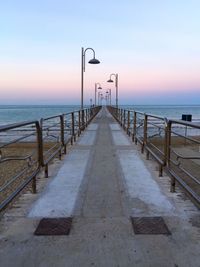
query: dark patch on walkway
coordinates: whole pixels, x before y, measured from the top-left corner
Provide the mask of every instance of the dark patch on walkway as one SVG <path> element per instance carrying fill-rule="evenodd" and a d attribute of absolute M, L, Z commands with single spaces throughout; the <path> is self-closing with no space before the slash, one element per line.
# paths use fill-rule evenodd
<path fill-rule="evenodd" d="M 161 217 L 131 217 L 133 228 L 135 234 L 146 234 L 155 235 L 160 234 L 169 235 L 171 234 L 163 218 Z"/>
<path fill-rule="evenodd" d="M 69 235 L 72 223 L 72 218 L 70 217 L 66 218 L 43 218 L 40 222 L 37 228 L 34 233 L 36 235 Z"/>

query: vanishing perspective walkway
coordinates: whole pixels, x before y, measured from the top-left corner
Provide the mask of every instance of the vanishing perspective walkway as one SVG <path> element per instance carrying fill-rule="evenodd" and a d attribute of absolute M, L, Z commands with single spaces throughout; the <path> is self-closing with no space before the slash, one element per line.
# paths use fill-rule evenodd
<path fill-rule="evenodd" d="M 7 213 L 1 223 L 0 244 L 0 266 L 35 266 L 39 267 L 54 266 L 71 266 L 75 267 L 92 266 L 112 267 L 123 266 L 160 266 L 165 267 L 200 266 L 200 217 L 199 212 L 189 199 L 184 196 L 183 192 L 179 191 L 173 194 L 169 192 L 169 180 L 167 176 L 157 177 L 156 166 L 153 161 L 145 161 L 142 155 L 105 108 L 103 108 L 81 136 L 70 152 L 65 158 L 58 171 L 49 180 L 46 186 L 37 196 L 31 205 L 26 205 L 23 197 L 23 209 L 19 204 L 11 209 L 14 214 L 11 219 Z M 41 218 L 48 218 L 71 217 L 73 217 L 72 227 L 69 235 L 55 236 L 35 236 L 34 232 Z M 162 216 L 171 234 L 167 235 L 159 234 L 135 234 L 129 217 L 155 217 Z"/>

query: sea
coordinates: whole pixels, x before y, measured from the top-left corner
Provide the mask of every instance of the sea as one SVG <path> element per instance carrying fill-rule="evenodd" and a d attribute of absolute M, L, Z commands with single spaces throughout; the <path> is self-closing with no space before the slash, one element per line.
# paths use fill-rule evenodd
<path fill-rule="evenodd" d="M 20 122 L 32 120 L 39 120 L 39 119 L 70 112 L 76 110 L 80 109 L 80 105 L 0 105 L 0 126 Z M 192 115 L 192 122 L 200 122 L 200 105 L 122 105 L 121 108 L 132 109 L 138 111 L 144 112 L 150 114 L 166 117 L 169 119 L 181 119 L 183 114 L 188 114 Z"/>

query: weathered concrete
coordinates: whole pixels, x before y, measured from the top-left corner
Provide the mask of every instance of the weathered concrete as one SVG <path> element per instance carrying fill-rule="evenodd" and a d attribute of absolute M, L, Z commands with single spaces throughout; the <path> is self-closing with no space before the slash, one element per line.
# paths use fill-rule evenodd
<path fill-rule="evenodd" d="M 73 214 L 73 210 L 77 197 L 80 188 L 81 182 L 84 176 L 86 166 L 88 161 L 89 155 L 89 150 L 73 150 L 70 154 L 64 165 L 63 165 L 54 179 L 49 184 L 44 192 L 41 196 L 36 202 L 31 209 L 28 216 L 31 217 L 49 218 L 64 217 L 69 217 Z M 82 138 L 82 143 L 84 143 L 84 138 Z M 86 142 L 88 143 L 88 138 L 86 138 Z"/>
<path fill-rule="evenodd" d="M 53 184 L 56 187 L 58 181 L 67 185 L 69 177 L 66 172 L 66 181 L 64 175 L 64 170 L 68 171 L 69 166 L 77 176 L 73 186 L 76 190 L 74 192 L 75 200 L 71 202 L 71 209 L 74 215 L 73 227 L 69 236 L 45 237 L 34 236 L 33 233 L 39 221 L 36 215 L 31 218 L 27 217 L 29 211 L 35 209 L 40 200 L 31 205 L 19 209 L 13 208 L 10 213 L 16 213 L 10 221 L 3 220 L 6 225 L 1 224 L 1 228 L 0 245 L 0 266 L 35 266 L 39 267 L 54 266 L 111 266 L 150 266 L 154 267 L 159 266 L 170 267 L 181 266 L 200 266 L 200 255 L 199 251 L 200 243 L 199 212 L 180 190 L 175 194 L 169 193 L 169 180 L 167 176 L 157 178 L 156 165 L 151 161 L 145 161 L 142 155 L 138 152 L 136 147 L 114 121 L 104 108 L 98 115 L 95 120 L 88 128 L 74 147 L 71 156 L 76 151 L 88 153 L 86 158 L 87 166 L 76 172 L 79 165 L 76 161 L 72 161 L 70 155 L 66 156 L 60 170 L 44 192 L 39 195 L 39 199 L 48 200 L 49 190 L 53 190 Z M 149 216 L 159 215 L 163 216 L 172 234 L 171 236 L 155 235 L 134 235 L 129 217 L 138 215 Z M 60 198 L 56 204 L 60 207 L 67 209 L 64 203 L 68 200 L 65 195 L 64 199 Z M 61 180 L 59 172 L 63 173 Z M 66 196 L 68 191 L 66 187 Z"/>

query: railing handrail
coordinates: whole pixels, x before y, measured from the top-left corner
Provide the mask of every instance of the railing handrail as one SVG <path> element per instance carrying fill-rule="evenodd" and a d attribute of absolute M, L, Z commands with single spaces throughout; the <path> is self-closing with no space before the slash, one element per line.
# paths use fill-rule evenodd
<path fill-rule="evenodd" d="M 167 121 L 168 124 L 168 122 L 175 123 L 186 126 L 193 127 L 199 129 L 200 129 L 200 124 L 197 124 L 193 122 L 184 121 L 180 119 L 181 120 L 177 119 L 169 118 L 162 116 L 157 115 L 144 112 L 135 110 L 133 109 L 122 109 L 123 110 L 132 112 L 136 112 L 137 114 L 144 115 L 144 116 L 147 115 L 149 117 L 151 117 Z M 110 106 L 113 108 L 118 109 L 115 107 L 114 107 Z M 122 108 L 119 108 L 120 109 Z"/>
<path fill-rule="evenodd" d="M 7 191 L 4 198 L 0 201 L 0 211 L 8 205 L 16 195 L 20 193 L 22 189 L 32 181 L 32 185 L 33 193 L 36 193 L 36 176 L 43 167 L 45 168 L 45 177 L 48 177 L 48 164 L 53 158 L 59 154 L 60 160 L 62 153 L 66 154 L 66 149 L 67 145 L 71 140 L 71 146 L 76 140 L 76 136 L 81 133 L 100 110 L 102 106 L 95 106 L 95 107 L 80 109 L 82 110 L 73 111 L 63 114 L 42 118 L 39 120 L 33 120 L 0 126 L 0 132 L 4 132 L 7 134 L 7 131 L 15 129 L 20 132 L 21 136 L 16 138 L 16 135 L 10 135 L 7 137 L 11 137 L 11 140 L 3 140 L 7 135 L 2 135 L 0 150 L 0 165 L 15 161 L 24 161 L 24 165 L 19 168 L 19 170 L 14 170 L 13 174 L 8 172 L 8 177 L 3 181 L 3 185 L 0 186 L 0 190 L 9 190 L 9 186 L 23 175 L 26 175 L 26 180 L 19 180 L 15 189 L 10 191 L 7 196 Z M 35 151 L 34 153 L 28 150 L 28 155 L 23 156 L 15 155 L 19 152 L 14 151 L 14 155 L 9 155 L 5 149 L 14 147 L 10 145 L 22 144 L 22 140 L 24 144 L 26 142 L 31 144 L 30 149 Z M 23 126 L 33 125 L 30 130 L 35 132 L 29 134 L 23 135 Z M 69 125 L 65 126 L 65 115 L 70 115 Z M 56 118 L 60 120 L 57 122 L 47 124 L 49 121 Z M 69 130 L 69 132 L 66 139 L 66 126 Z M 48 134 L 50 129 L 55 133 Z M 34 139 L 30 139 L 28 138 L 34 135 Z M 32 163 L 36 164 L 32 170 Z M 27 164 L 27 160 L 30 161 L 24 168 L 25 163 Z M 56 126 L 56 130 L 52 128 Z M 78 123 L 76 122 L 78 117 Z"/>
<path fill-rule="evenodd" d="M 184 188 L 192 197 L 195 202 L 200 208 L 200 196 L 196 193 L 196 189 L 189 186 L 179 173 L 181 170 L 187 179 L 191 179 L 198 185 L 200 185 L 200 179 L 196 171 L 194 176 L 192 167 L 187 168 L 184 162 L 180 162 L 180 160 L 200 160 L 200 156 L 191 155 L 192 151 L 187 155 L 188 152 L 183 152 L 183 155 L 174 151 L 171 145 L 174 137 L 180 137 L 181 143 L 183 139 L 185 141 L 181 144 L 191 143 L 196 145 L 200 145 L 199 134 L 195 134 L 197 138 L 187 135 L 187 126 L 190 129 L 200 129 L 200 124 L 181 120 L 173 119 L 162 116 L 151 114 L 144 112 L 126 109 L 107 106 L 111 113 L 125 130 L 129 136 L 132 135 L 132 141 L 138 142 L 141 144 L 141 151 L 142 153 L 146 152 L 147 160 L 150 154 L 159 164 L 159 176 L 162 176 L 163 170 L 164 169 L 170 174 L 171 180 L 171 192 L 175 192 L 175 183 L 176 181 L 181 184 Z M 157 139 L 150 139 L 156 137 L 161 137 L 156 144 Z M 178 168 L 179 172 L 175 171 L 173 164 Z M 180 130 L 185 129 L 185 134 L 181 133 Z M 134 113 L 131 116 L 131 125 L 130 122 L 130 113 Z M 179 161 L 177 165 L 175 162 Z"/>
<path fill-rule="evenodd" d="M 29 120 L 31 121 L 26 121 L 15 123 L 5 125 L 1 126 L 0 127 L 0 132 L 10 130 L 12 129 L 21 127 L 33 124 L 39 123 L 39 121 L 37 120 Z"/>
<path fill-rule="evenodd" d="M 198 129 L 200 129 L 200 125 L 196 124 L 192 122 L 185 121 L 181 120 L 171 119 L 170 120 L 169 119 L 170 123 L 180 124 L 180 125 L 192 127 Z"/>

